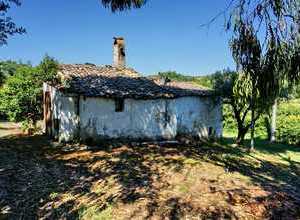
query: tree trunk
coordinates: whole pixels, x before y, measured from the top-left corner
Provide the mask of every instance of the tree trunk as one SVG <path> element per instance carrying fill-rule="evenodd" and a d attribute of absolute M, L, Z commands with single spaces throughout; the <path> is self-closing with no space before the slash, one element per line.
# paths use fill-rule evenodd
<path fill-rule="evenodd" d="M 254 136 L 255 126 L 254 111 L 253 107 L 252 106 L 251 115 L 251 128 L 250 126 L 251 130 L 251 140 L 250 149 L 248 150 L 253 151 L 254 149 Z"/>
<path fill-rule="evenodd" d="M 238 134 L 237 138 L 235 142 L 237 145 L 243 145 L 245 138 L 246 132 L 247 134 L 248 129 L 247 129 L 243 127 L 238 126 Z"/>
<path fill-rule="evenodd" d="M 272 106 L 271 124 L 271 129 L 270 129 L 271 131 L 270 142 L 275 142 L 276 140 L 276 125 L 277 111 L 277 107 L 278 107 L 277 103 L 277 99 L 275 99 L 274 104 Z"/>
<path fill-rule="evenodd" d="M 271 114 L 269 114 L 265 116 L 264 119 L 264 124 L 266 129 L 267 135 L 267 139 L 270 140 L 271 138 L 271 124 L 270 119 L 271 121 L 270 117 L 271 119 Z"/>

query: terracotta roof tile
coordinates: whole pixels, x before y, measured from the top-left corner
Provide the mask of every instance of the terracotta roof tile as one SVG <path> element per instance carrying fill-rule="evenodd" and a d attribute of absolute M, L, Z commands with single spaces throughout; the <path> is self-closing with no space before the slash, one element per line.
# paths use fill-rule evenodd
<path fill-rule="evenodd" d="M 155 80 L 140 76 L 135 70 L 127 68 L 120 69 L 110 66 L 99 67 L 91 65 L 60 65 L 59 75 L 62 79 L 63 83 L 55 86 L 68 93 L 73 93 L 89 97 L 100 97 L 123 98 L 148 99 L 165 98 L 173 98 L 187 96 L 210 96 L 215 94 L 212 90 L 205 89 L 190 83 L 174 82 L 170 82 L 166 85 L 162 84 Z"/>
<path fill-rule="evenodd" d="M 104 66 L 89 65 L 77 64 L 63 64 L 59 65 L 59 75 L 64 78 L 75 77 L 83 77 L 92 75 L 95 76 L 100 76 L 98 75 L 111 77 L 114 76 L 120 76 L 137 77 L 141 75 L 138 72 L 133 69 L 129 68 L 119 68 L 108 65 Z"/>

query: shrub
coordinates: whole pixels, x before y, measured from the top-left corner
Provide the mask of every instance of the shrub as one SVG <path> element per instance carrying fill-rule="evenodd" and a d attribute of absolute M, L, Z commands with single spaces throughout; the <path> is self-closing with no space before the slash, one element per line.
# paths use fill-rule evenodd
<path fill-rule="evenodd" d="M 15 121 L 18 122 L 26 120 L 35 120 L 34 115 L 38 117 L 41 111 L 41 88 L 40 83 L 37 83 L 38 79 L 37 74 L 37 69 L 30 67 L 20 67 L 13 76 L 9 77 L 0 92 L 0 105 L 1 111 L 6 113 L 11 121 Z"/>
<path fill-rule="evenodd" d="M 56 61 L 48 56 L 46 56 L 43 60 L 40 65 L 36 67 L 26 66 L 22 66 L 16 69 L 16 73 L 9 77 L 8 77 L 5 83 L 0 91 L 0 111 L 6 114 L 11 121 L 22 122 L 24 129 L 33 127 L 31 125 L 41 118 L 42 114 L 42 83 L 45 81 L 49 81 L 54 79 L 56 74 L 57 69 L 57 65 Z"/>
<path fill-rule="evenodd" d="M 300 145 L 300 100 L 296 101 L 283 103 L 281 104 L 278 112 L 277 125 L 277 135 L 278 141 L 285 143 L 292 144 Z"/>

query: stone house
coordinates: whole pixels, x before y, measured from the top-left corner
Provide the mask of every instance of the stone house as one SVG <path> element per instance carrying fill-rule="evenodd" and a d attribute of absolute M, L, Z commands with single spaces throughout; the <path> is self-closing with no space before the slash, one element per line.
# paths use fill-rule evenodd
<path fill-rule="evenodd" d="M 77 141 L 98 141 L 110 139 L 143 140 L 154 140 L 173 139 L 181 135 L 190 135 L 202 138 L 211 136 L 222 137 L 222 106 L 221 99 L 215 95 L 212 90 L 204 89 L 188 83 L 170 82 L 143 77 L 133 69 L 125 67 L 125 47 L 123 38 L 115 38 L 113 48 L 113 66 L 108 65 L 99 67 L 91 64 L 83 65 L 60 65 L 58 73 L 59 80 L 54 83 L 45 82 L 43 86 L 44 100 L 44 120 L 46 133 L 50 136 L 64 142 Z"/>

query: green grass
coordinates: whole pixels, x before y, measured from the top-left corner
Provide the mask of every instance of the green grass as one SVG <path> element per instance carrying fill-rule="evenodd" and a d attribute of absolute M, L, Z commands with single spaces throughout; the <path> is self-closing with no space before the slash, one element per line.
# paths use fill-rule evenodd
<path fill-rule="evenodd" d="M 300 162 L 300 147 L 292 145 L 280 143 L 271 143 L 268 141 L 264 139 L 258 138 L 256 138 L 254 144 L 255 142 L 255 150 L 254 154 L 259 155 L 267 155 L 268 157 L 272 157 L 277 158 L 274 160 L 279 160 L 276 162 L 282 162 L 283 157 L 284 158 L 290 158 L 296 162 Z M 234 135 L 233 133 L 229 133 L 225 138 L 222 143 L 223 143 L 229 146 L 230 145 L 234 144 Z M 250 144 L 250 142 L 249 138 L 247 139 L 246 139 L 244 144 L 244 148 L 249 148 Z"/>
<path fill-rule="evenodd" d="M 83 207 L 80 209 L 78 219 L 83 220 L 109 220 L 113 219 L 112 212 L 112 206 L 109 206 L 102 210 L 100 210 L 95 206 L 91 207 L 88 208 L 84 207 Z"/>

